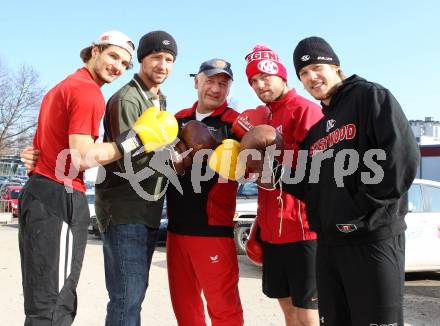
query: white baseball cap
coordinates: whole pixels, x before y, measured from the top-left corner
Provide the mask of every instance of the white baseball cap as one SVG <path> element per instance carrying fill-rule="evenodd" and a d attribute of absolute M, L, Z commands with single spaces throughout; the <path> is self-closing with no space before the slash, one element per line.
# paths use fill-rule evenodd
<path fill-rule="evenodd" d="M 100 35 L 98 39 L 94 44 L 97 45 L 102 44 L 106 44 L 115 45 L 121 47 L 127 51 L 132 57 L 134 52 L 135 48 L 133 41 L 126 35 L 120 31 L 112 30 L 111 31 L 107 31 Z"/>

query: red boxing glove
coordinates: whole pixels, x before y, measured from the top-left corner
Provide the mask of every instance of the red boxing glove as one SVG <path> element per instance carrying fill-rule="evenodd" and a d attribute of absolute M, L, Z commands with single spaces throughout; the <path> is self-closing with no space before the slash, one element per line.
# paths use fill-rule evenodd
<path fill-rule="evenodd" d="M 252 225 L 247 243 L 246 244 L 246 254 L 249 259 L 250 260 L 255 264 L 259 266 L 262 266 L 263 262 L 263 250 L 261 242 L 257 239 L 257 230 L 258 226 L 257 219 L 255 219 Z"/>
<path fill-rule="evenodd" d="M 242 138 L 244 134 L 256 126 L 269 123 L 271 112 L 267 106 L 261 105 L 254 109 L 249 109 L 244 111 L 237 117 L 232 126 L 232 130 L 237 137 Z"/>

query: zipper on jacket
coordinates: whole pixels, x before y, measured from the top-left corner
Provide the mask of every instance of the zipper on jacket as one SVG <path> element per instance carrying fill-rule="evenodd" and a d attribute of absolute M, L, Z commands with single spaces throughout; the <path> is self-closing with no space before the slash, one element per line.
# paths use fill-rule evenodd
<path fill-rule="evenodd" d="M 305 234 L 303 222 L 302 212 L 301 207 L 301 203 L 299 199 L 295 198 L 296 202 L 297 200 L 298 206 L 298 213 L 301 225 L 302 233 L 302 237 L 303 235 L 302 239 L 305 240 Z"/>
<path fill-rule="evenodd" d="M 283 225 L 283 217 L 284 203 L 282 197 L 282 190 L 279 191 L 279 196 L 277 196 L 278 206 L 279 204 L 280 210 L 280 221 L 279 228 L 278 237 L 282 237 L 281 236 Z"/>

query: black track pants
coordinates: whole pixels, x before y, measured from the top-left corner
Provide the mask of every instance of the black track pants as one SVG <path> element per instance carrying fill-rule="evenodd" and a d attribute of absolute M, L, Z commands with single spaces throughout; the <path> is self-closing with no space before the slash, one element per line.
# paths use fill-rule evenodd
<path fill-rule="evenodd" d="M 73 190 L 67 191 L 64 186 L 50 179 L 35 174 L 29 179 L 20 196 L 19 236 L 24 300 L 24 308 L 26 317 L 25 326 L 64 326 L 71 325 L 76 315 L 77 303 L 77 296 L 76 291 L 85 251 L 87 241 L 89 218 L 89 212 L 86 198 L 84 193 Z"/>

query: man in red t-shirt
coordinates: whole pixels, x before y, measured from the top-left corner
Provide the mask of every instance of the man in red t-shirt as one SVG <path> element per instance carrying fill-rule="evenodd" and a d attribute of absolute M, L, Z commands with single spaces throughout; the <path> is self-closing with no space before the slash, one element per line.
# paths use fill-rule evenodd
<path fill-rule="evenodd" d="M 105 109 L 105 101 L 100 89 L 102 85 L 112 82 L 131 66 L 134 45 L 130 38 L 118 31 L 110 31 L 101 35 L 96 42 L 81 51 L 80 56 L 85 66 L 69 76 L 54 87 L 43 97 L 33 147 L 39 151 L 39 158 L 29 180 L 25 186 L 20 197 L 19 238 L 23 282 L 24 306 L 26 316 L 25 325 L 51 326 L 60 325 L 71 325 L 76 315 L 77 300 L 76 289 L 82 265 L 88 233 L 89 214 L 83 179 L 83 170 L 98 164 L 106 164 L 122 157 L 115 143 L 94 144 L 99 135 L 99 125 Z"/>
<path fill-rule="evenodd" d="M 306 214 L 304 203 L 292 195 L 277 189 L 268 190 L 260 187 L 258 197 L 257 221 L 263 246 L 263 291 L 269 298 L 277 298 L 284 314 L 286 325 L 318 325 L 317 300 L 315 272 L 316 234 L 310 230 Z M 279 131 L 283 137 L 285 150 L 297 150 L 299 144 L 304 138 L 311 127 L 322 118 L 321 107 L 297 94 L 294 89 L 289 89 L 287 83 L 287 71 L 276 53 L 266 46 L 258 45 L 246 57 L 247 62 L 246 73 L 249 83 L 260 100 L 265 103 L 270 112 L 270 119 L 268 123 Z"/>

